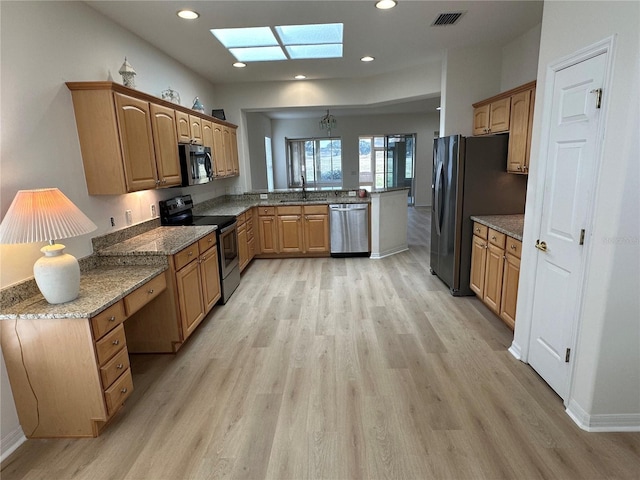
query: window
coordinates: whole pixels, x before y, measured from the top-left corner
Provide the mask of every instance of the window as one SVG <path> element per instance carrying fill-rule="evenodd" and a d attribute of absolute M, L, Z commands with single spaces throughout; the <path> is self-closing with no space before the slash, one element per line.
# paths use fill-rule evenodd
<path fill-rule="evenodd" d="M 322 139 L 303 139 L 287 140 L 289 166 L 288 171 L 288 179 L 289 187 L 302 187 L 302 179 L 303 175 L 308 186 L 319 187 L 342 186 L 341 145 L 341 138 L 324 138 Z"/>

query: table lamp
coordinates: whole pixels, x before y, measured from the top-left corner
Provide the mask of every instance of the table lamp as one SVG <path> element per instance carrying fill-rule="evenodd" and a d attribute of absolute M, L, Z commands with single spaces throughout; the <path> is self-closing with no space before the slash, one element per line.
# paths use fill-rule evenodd
<path fill-rule="evenodd" d="M 97 226 L 83 213 L 57 188 L 44 188 L 46 189 L 19 190 L 0 225 L 0 244 L 15 244 L 48 241 L 49 244 L 40 249 L 44 255 L 34 263 L 34 278 L 45 299 L 52 304 L 58 304 L 68 302 L 78 297 L 80 282 L 80 270 L 78 262 L 72 255 L 64 253 L 65 245 L 54 243 L 58 239 L 80 236 L 96 230 Z"/>

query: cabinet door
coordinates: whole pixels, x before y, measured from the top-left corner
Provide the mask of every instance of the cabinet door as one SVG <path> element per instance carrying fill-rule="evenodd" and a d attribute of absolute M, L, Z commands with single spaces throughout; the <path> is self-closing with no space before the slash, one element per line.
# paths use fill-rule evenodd
<path fill-rule="evenodd" d="M 304 219 L 304 251 L 308 253 L 324 253 L 329 252 L 330 247 L 329 242 L 329 228 L 328 215 L 316 214 L 305 214 Z"/>
<path fill-rule="evenodd" d="M 484 285 L 487 251 L 487 241 L 480 237 L 474 234 L 472 242 L 471 263 L 470 286 L 471 290 L 475 292 L 478 297 L 482 300 L 484 293 Z"/>
<path fill-rule="evenodd" d="M 492 244 L 488 244 L 484 285 L 484 294 L 483 301 L 490 309 L 499 314 L 502 286 L 502 280 L 504 264 L 504 250 Z"/>
<path fill-rule="evenodd" d="M 532 88 L 530 95 L 530 103 L 528 124 L 527 135 L 527 143 L 525 155 L 525 160 L 523 168 L 527 174 L 529 170 L 530 156 L 531 149 L 532 131 L 534 113 L 535 99 L 536 89 Z"/>
<path fill-rule="evenodd" d="M 255 238 L 253 237 L 248 240 L 247 244 L 248 248 L 249 262 L 255 257 L 256 253 L 256 245 Z"/>
<path fill-rule="evenodd" d="M 303 253 L 303 232 L 301 219 L 301 215 L 278 215 L 278 229 L 279 251 L 282 253 Z"/>
<path fill-rule="evenodd" d="M 201 118 L 193 115 L 189 115 L 189 119 L 191 138 L 191 144 L 203 145 Z"/>
<path fill-rule="evenodd" d="M 120 138 L 121 143 L 127 188 L 128 192 L 155 188 L 157 179 L 155 155 L 152 135 L 149 104 L 144 101 L 118 93 L 114 93 Z"/>
<path fill-rule="evenodd" d="M 500 316 L 509 327 L 513 330 L 515 326 L 515 322 L 520 266 L 520 259 L 513 255 L 507 254 L 505 258 L 503 274 L 503 282 L 500 307 Z"/>
<path fill-rule="evenodd" d="M 201 123 L 202 127 L 202 135 L 203 145 L 210 148 L 213 155 L 214 149 L 213 126 L 212 122 L 208 120 L 202 119 Z"/>
<path fill-rule="evenodd" d="M 214 122 L 212 125 L 213 131 L 213 141 L 214 147 L 213 152 L 215 175 L 217 177 L 222 177 L 226 176 L 226 164 L 223 133 L 223 126 Z"/>
<path fill-rule="evenodd" d="M 199 262 L 195 259 L 178 271 L 176 273 L 176 284 L 178 292 L 178 298 L 183 334 L 185 341 L 204 317 L 204 308 L 201 287 L 202 282 Z"/>
<path fill-rule="evenodd" d="M 223 140 L 223 144 L 225 163 L 225 176 L 233 176 L 233 161 L 231 152 L 232 144 L 231 131 L 229 127 L 223 125 L 222 132 Z"/>
<path fill-rule="evenodd" d="M 260 248 L 260 252 L 268 254 L 274 253 L 278 253 L 277 232 L 275 216 L 258 216 L 258 225 Z"/>
<path fill-rule="evenodd" d="M 249 257 L 246 226 L 245 224 L 239 226 L 237 232 L 238 248 L 239 268 L 241 272 L 245 268 L 249 261 Z"/>
<path fill-rule="evenodd" d="M 237 141 L 237 130 L 234 128 L 230 128 L 229 131 L 230 146 L 229 149 L 229 156 L 232 166 L 232 174 L 235 176 L 239 176 L 239 163 Z"/>
<path fill-rule="evenodd" d="M 153 137 L 153 141 L 155 149 L 157 173 L 158 173 L 159 186 L 164 187 L 179 185 L 181 184 L 181 173 L 180 168 L 177 137 L 174 134 L 176 130 L 175 115 L 175 110 L 151 103 L 150 106 Z"/>
<path fill-rule="evenodd" d="M 511 96 L 500 100 L 490 103 L 489 124 L 489 133 L 495 133 L 508 131 L 510 126 L 510 116 Z"/>
<path fill-rule="evenodd" d="M 177 139 L 178 143 L 191 143 L 191 135 L 190 130 L 189 115 L 181 111 L 175 110 L 176 118 L 176 127 Z"/>
<path fill-rule="evenodd" d="M 507 171 L 514 173 L 526 173 L 524 167 L 527 154 L 529 125 L 531 91 L 529 90 L 511 96 L 511 113 L 509 139 Z"/>
<path fill-rule="evenodd" d="M 483 135 L 488 133 L 489 129 L 489 111 L 490 105 L 488 104 L 480 107 L 475 108 L 474 112 L 473 135 Z"/>
<path fill-rule="evenodd" d="M 204 310 L 205 314 L 212 309 L 221 296 L 220 280 L 218 256 L 217 247 L 214 246 L 201 255 L 200 260 L 200 267 L 201 273 Z"/>

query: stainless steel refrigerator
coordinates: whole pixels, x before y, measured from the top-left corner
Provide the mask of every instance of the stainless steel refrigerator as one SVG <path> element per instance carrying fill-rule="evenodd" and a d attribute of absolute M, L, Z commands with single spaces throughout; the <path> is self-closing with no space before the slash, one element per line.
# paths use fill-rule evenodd
<path fill-rule="evenodd" d="M 456 135 L 434 139 L 432 190 L 430 263 L 431 273 L 437 275 L 449 288 L 454 296 L 474 295 L 469 286 L 470 278 L 472 231 L 471 215 L 524 214 L 527 176 L 507 173 L 508 134 L 494 136 L 466 137 Z"/>

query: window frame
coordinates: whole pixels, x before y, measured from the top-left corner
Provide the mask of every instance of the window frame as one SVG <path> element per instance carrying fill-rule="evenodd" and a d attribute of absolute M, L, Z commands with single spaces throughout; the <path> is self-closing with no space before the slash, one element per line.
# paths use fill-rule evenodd
<path fill-rule="evenodd" d="M 307 187 L 326 188 L 330 188 L 341 187 L 343 182 L 342 167 L 342 141 L 341 137 L 308 137 L 306 138 L 285 138 L 287 161 L 287 180 L 289 188 L 298 188 L 302 187 L 302 182 L 301 177 L 304 175 Z M 322 141 L 336 142 L 340 142 L 340 153 L 339 157 L 331 155 L 331 162 L 332 172 L 336 170 L 334 162 L 334 158 L 339 158 L 339 164 L 340 178 L 336 180 L 324 181 L 317 180 L 322 176 L 321 164 L 319 155 L 320 145 Z M 305 151 L 306 142 L 313 142 L 313 176 L 308 175 L 307 168 L 307 158 L 305 153 L 297 165 L 294 165 L 295 157 L 300 157 L 300 152 L 296 155 L 293 150 L 295 144 L 302 144 L 301 152 Z"/>

